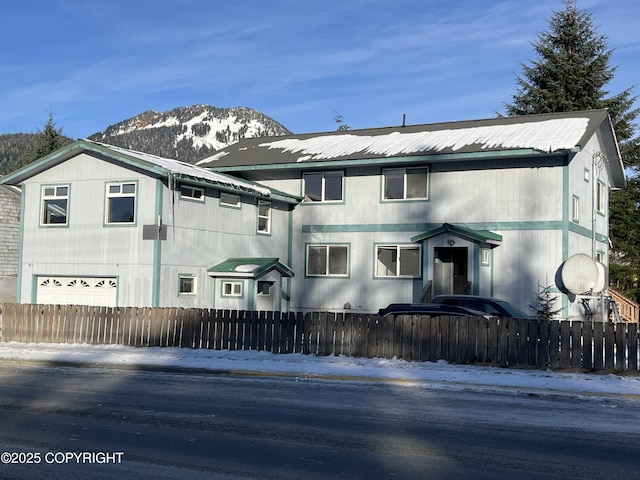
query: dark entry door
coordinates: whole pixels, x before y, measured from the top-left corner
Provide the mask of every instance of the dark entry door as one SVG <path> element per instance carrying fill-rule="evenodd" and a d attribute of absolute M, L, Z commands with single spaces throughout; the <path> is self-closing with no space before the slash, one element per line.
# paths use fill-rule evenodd
<path fill-rule="evenodd" d="M 468 267 L 467 263 L 468 255 L 468 249 L 465 247 L 438 247 L 434 249 L 434 276 L 433 280 L 434 288 L 434 295 L 445 294 L 461 294 L 466 292 L 468 280 L 467 275 Z"/>

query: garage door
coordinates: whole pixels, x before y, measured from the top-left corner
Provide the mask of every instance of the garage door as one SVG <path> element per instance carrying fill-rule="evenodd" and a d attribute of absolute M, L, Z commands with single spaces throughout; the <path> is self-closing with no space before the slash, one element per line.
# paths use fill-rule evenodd
<path fill-rule="evenodd" d="M 37 303 L 42 304 L 70 304 L 85 305 L 108 306 L 116 306 L 117 296 L 117 279 L 114 277 L 71 277 L 39 276 L 37 283 Z"/>

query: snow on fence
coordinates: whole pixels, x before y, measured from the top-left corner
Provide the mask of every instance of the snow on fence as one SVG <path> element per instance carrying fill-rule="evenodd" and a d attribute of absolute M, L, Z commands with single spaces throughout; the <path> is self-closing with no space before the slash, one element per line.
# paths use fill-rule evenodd
<path fill-rule="evenodd" d="M 201 309 L 109 307 L 14 304 L 4 304 L 2 311 L 2 342 L 115 344 L 139 347 L 174 347 L 243 350 L 263 350 L 275 353 L 293 353 L 388 358 L 396 357 L 411 361 L 436 361 L 441 359 L 454 363 L 579 370 L 585 371 L 636 372 L 640 369 L 638 323 L 610 323 L 570 321 L 545 321 L 505 318 L 403 316 L 391 317 L 322 312 L 308 313 L 255 312 Z"/>

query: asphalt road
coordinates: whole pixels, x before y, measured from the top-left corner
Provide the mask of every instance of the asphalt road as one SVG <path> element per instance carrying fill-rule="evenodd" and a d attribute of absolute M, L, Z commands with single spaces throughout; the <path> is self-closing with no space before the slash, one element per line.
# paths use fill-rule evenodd
<path fill-rule="evenodd" d="M 117 479 L 352 479 L 636 479 L 640 470 L 640 407 L 636 400 L 613 398 L 580 398 L 550 394 L 530 395 L 509 392 L 491 393 L 466 389 L 451 390 L 389 383 L 341 381 L 51 367 L 43 367 L 0 366 L 0 479 Z"/>

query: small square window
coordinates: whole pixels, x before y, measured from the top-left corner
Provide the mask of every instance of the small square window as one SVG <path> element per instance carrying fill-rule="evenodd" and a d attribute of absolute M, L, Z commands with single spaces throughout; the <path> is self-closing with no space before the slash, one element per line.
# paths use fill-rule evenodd
<path fill-rule="evenodd" d="M 481 251 L 481 265 L 484 266 L 489 266 L 490 264 L 490 250 L 487 248 L 482 248 Z"/>
<path fill-rule="evenodd" d="M 192 295 L 196 294 L 196 277 L 191 275 L 179 275 L 179 294 L 184 295 Z"/>
<path fill-rule="evenodd" d="M 242 286 L 243 286 L 242 282 L 232 281 L 226 281 L 222 283 L 222 292 L 223 296 L 240 297 L 242 296 Z"/>

